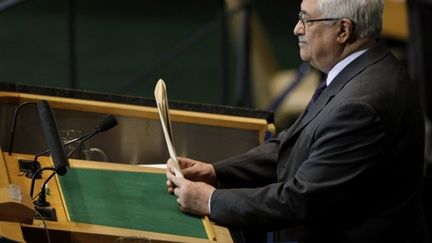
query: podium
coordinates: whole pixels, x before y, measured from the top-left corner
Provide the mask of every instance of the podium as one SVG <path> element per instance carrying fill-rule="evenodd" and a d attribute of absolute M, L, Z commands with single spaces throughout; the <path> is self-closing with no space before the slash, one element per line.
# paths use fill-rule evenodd
<path fill-rule="evenodd" d="M 9 140 L 8 133 L 11 124 L 13 111 L 20 103 L 47 100 L 54 111 L 64 139 L 71 139 L 64 131 L 76 130 L 87 131 L 94 127 L 100 119 L 109 114 L 115 115 L 119 121 L 118 126 L 88 143 L 83 149 L 101 149 L 106 156 L 90 158 L 78 156 L 69 160 L 71 167 L 67 174 L 61 177 L 56 176 L 48 183 L 49 191 L 47 198 L 53 210 L 48 212 L 54 215 L 54 219 L 45 221 L 52 242 L 113 242 L 120 237 L 147 237 L 153 242 L 234 242 L 229 229 L 214 223 L 205 218 L 198 218 L 182 213 L 176 204 L 176 199 L 166 191 L 164 169 L 150 167 L 149 164 L 164 164 L 169 156 L 165 145 L 157 111 L 154 101 L 138 98 L 65 90 L 38 88 L 0 83 L 0 112 L 2 116 L 0 123 L 1 134 L 0 185 L 15 184 L 21 187 L 22 192 L 29 195 L 31 180 L 20 173 L 18 159 L 32 160 L 35 154 L 46 149 L 40 125 L 37 121 L 35 112 L 30 108 L 18 115 L 16 135 L 12 151 L 6 151 Z M 263 142 L 274 131 L 271 113 L 203 105 L 170 102 L 174 137 L 179 156 L 186 156 L 210 162 L 237 153 L 243 152 Z M 16 241 L 46 242 L 46 231 L 41 219 L 34 219 L 32 223 L 12 223 L 0 222 L 0 235 L 5 226 Z M 52 166 L 51 157 L 41 156 L 38 160 L 42 166 Z M 44 172 L 41 180 L 36 180 L 36 193 L 50 173 Z"/>

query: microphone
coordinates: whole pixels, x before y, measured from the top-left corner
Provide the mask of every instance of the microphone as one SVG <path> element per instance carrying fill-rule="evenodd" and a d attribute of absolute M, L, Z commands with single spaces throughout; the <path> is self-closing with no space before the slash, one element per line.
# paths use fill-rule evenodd
<path fill-rule="evenodd" d="M 70 150 L 67 156 L 69 158 L 75 151 L 78 148 L 86 141 L 95 135 L 101 132 L 104 132 L 118 125 L 118 121 L 117 120 L 113 115 L 109 115 L 101 121 L 97 127 L 90 131 L 86 134 L 78 138 L 74 139 L 71 140 L 65 143 L 65 146 L 79 141 L 79 142 L 75 147 Z"/>
<path fill-rule="evenodd" d="M 91 130 L 84 135 L 74 139 L 68 140 L 70 141 L 65 142 L 63 147 L 70 145 L 74 143 L 79 142 L 77 146 L 73 147 L 67 155 L 66 158 L 70 158 L 73 153 L 86 141 L 98 133 L 106 131 L 118 125 L 118 121 L 113 115 L 109 115 L 101 121 L 97 127 Z M 40 169 L 40 163 L 37 161 L 38 157 L 49 153 L 51 149 L 47 149 L 43 151 L 36 154 L 33 160 L 19 160 L 20 165 L 23 164 L 24 169 L 26 173 L 25 175 L 30 178 L 33 178 L 33 175 L 36 174 L 38 179 L 42 178 L 40 173 L 36 173 L 37 170 Z"/>
<path fill-rule="evenodd" d="M 118 125 L 118 121 L 117 120 L 113 115 L 110 115 L 105 118 L 105 119 L 101 121 L 99 125 L 95 130 L 98 132 L 103 132 L 108 130 Z"/>
<path fill-rule="evenodd" d="M 109 115 L 100 122 L 98 126 L 82 136 L 68 141 L 63 144 L 62 149 L 64 146 L 79 142 L 77 146 L 76 146 L 70 151 L 66 157 L 66 161 L 75 150 L 86 141 L 98 133 L 106 131 L 118 125 L 118 121 L 113 115 Z M 40 173 L 44 170 L 55 170 L 47 179 L 43 184 L 39 196 L 39 198 L 33 203 L 37 206 L 42 206 L 42 207 L 51 205 L 46 200 L 45 187 L 48 182 L 54 175 L 59 173 L 56 168 L 52 168 L 48 167 L 49 168 L 42 168 L 35 172 L 32 178 L 32 184 L 30 190 L 30 195 L 33 200 L 34 184 L 35 180 Z M 51 151 L 52 147 L 50 145 L 49 149 L 37 154 L 35 157 L 35 162 L 38 157 Z M 44 118 L 46 114 L 46 107 L 42 107 Z M 52 126 L 52 120 L 50 119 L 48 114 L 47 120 L 49 121 L 48 124 L 51 123 Z M 45 104 L 41 104 L 41 106 L 47 106 Z M 56 140 L 56 139 L 50 136 L 51 139 Z M 48 126 L 49 131 L 52 127 Z M 55 144 L 58 145 L 57 141 L 55 141 Z M 66 174 L 66 167 L 64 167 L 65 171 Z M 59 137 L 61 143 L 60 135 Z"/>
<path fill-rule="evenodd" d="M 48 147 L 54 149 L 53 157 L 53 161 L 58 162 L 56 165 L 59 175 L 62 175 L 66 173 L 66 166 L 67 164 L 65 156 L 61 156 L 62 150 L 64 154 L 63 144 L 61 142 L 57 124 L 51 109 L 46 101 L 41 101 L 37 102 L 25 102 L 19 105 L 15 110 L 10 134 L 9 149 L 9 155 L 11 155 L 14 142 L 14 138 L 19 111 L 26 105 L 36 105 L 38 110 L 43 130 L 44 130 L 44 135 L 47 141 Z M 45 150 L 44 152 L 38 153 L 33 161 L 25 160 L 19 160 L 20 170 L 25 171 L 27 177 L 33 177 L 36 171 L 41 168 L 40 164 L 36 158 L 47 153 L 51 150 Z M 41 178 L 40 172 L 38 173 L 37 178 Z"/>
<path fill-rule="evenodd" d="M 64 148 L 63 143 L 61 139 L 57 123 L 51 108 L 46 100 L 42 100 L 37 102 L 37 106 L 45 138 L 47 142 L 50 153 L 53 160 L 55 172 L 59 175 L 65 175 L 67 171 L 67 167 L 69 167 L 69 165 Z"/>
<path fill-rule="evenodd" d="M 39 169 L 33 174 L 32 179 L 30 191 L 30 195 L 33 199 L 34 184 L 37 177 L 42 171 L 47 170 L 53 170 L 53 173 L 47 178 L 43 184 L 38 200 L 34 201 L 35 206 L 49 206 L 50 204 L 46 201 L 45 187 L 49 180 L 56 174 L 61 176 L 66 174 L 69 165 L 59 131 L 56 119 L 51 108 L 46 100 L 42 100 L 37 102 L 37 107 L 43 130 L 44 135 L 49 148 L 50 153 L 53 161 L 54 167 L 46 167 Z"/>

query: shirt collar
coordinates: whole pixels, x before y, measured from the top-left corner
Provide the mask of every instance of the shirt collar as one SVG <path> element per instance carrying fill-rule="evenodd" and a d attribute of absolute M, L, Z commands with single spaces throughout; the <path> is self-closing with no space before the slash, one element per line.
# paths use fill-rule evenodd
<path fill-rule="evenodd" d="M 327 76 L 326 82 L 328 86 L 339 73 L 349 64 L 364 53 L 365 51 L 366 53 L 367 49 L 365 49 L 353 53 L 348 56 L 335 65 L 329 72 Z"/>

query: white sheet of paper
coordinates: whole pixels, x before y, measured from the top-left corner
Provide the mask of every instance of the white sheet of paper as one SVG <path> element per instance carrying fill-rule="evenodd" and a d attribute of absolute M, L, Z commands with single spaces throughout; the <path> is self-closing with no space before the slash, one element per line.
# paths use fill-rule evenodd
<path fill-rule="evenodd" d="M 155 87 L 154 94 L 159 114 L 164 135 L 170 157 L 174 161 L 174 165 L 175 175 L 179 177 L 183 177 L 178 160 L 177 161 L 177 156 L 174 145 L 172 132 L 170 118 L 169 113 L 169 109 L 167 95 L 166 86 L 163 80 L 160 78 Z"/>

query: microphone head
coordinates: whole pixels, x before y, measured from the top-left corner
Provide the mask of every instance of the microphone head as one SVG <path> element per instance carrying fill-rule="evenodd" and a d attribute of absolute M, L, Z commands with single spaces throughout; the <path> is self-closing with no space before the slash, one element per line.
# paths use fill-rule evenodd
<path fill-rule="evenodd" d="M 103 132 L 112 128 L 117 125 L 118 125 L 118 121 L 117 120 L 113 115 L 109 115 L 109 116 L 102 120 L 96 129 L 99 132 Z"/>

